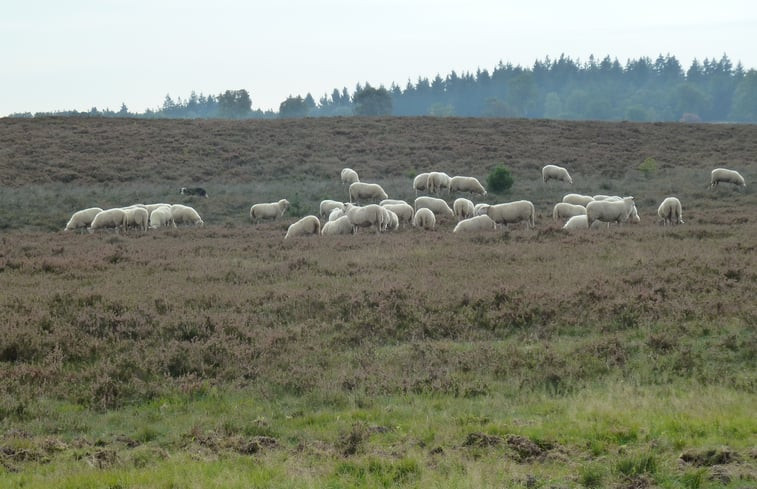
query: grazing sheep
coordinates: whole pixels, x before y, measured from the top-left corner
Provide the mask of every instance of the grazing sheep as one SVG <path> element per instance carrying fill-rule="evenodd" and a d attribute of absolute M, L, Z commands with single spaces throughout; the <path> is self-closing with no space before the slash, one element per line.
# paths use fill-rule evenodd
<path fill-rule="evenodd" d="M 593 196 L 580 195 L 582 194 L 569 193 L 562 198 L 562 202 L 578 205 L 586 206 L 590 202 L 594 200 Z"/>
<path fill-rule="evenodd" d="M 83 231 L 89 226 L 96 215 L 104 210 L 96 206 L 75 212 L 66 225 L 64 231 L 68 231 L 81 228 Z"/>
<path fill-rule="evenodd" d="M 393 204 L 381 204 L 382 206 L 396 214 L 400 223 L 406 223 L 411 224 L 415 212 L 412 206 L 406 202 L 401 201 L 401 203 Z"/>
<path fill-rule="evenodd" d="M 172 217 L 171 210 L 171 206 L 162 206 L 155 209 L 150 213 L 149 218 L 149 227 L 152 229 L 156 229 L 162 227 L 176 227 L 175 223 Z"/>
<path fill-rule="evenodd" d="M 726 183 L 730 183 L 741 186 L 745 187 L 746 186 L 744 178 L 736 171 L 722 168 L 718 168 L 711 171 L 711 181 L 710 188 L 715 188 L 720 182 Z"/>
<path fill-rule="evenodd" d="M 201 227 L 205 225 L 203 221 L 195 209 L 191 207 L 178 204 L 171 205 L 171 215 L 175 224 L 190 224 Z"/>
<path fill-rule="evenodd" d="M 478 212 L 479 215 L 487 215 L 491 218 L 498 224 L 506 225 L 525 221 L 528 228 L 535 228 L 535 208 L 532 202 L 525 200 L 521 200 L 508 203 L 493 205 L 485 205 L 480 208 Z"/>
<path fill-rule="evenodd" d="M 589 229 L 588 220 L 588 216 L 585 214 L 574 216 L 568 219 L 562 228 L 566 230 L 581 229 Z M 604 224 L 606 228 L 609 227 L 609 223 L 602 223 L 601 221 L 594 221 L 591 228 L 595 229 L 600 227 Z"/>
<path fill-rule="evenodd" d="M 618 196 L 614 196 L 599 194 L 593 196 L 593 200 L 598 201 L 619 201 L 623 199 L 623 197 Z"/>
<path fill-rule="evenodd" d="M 428 175 L 426 187 L 428 193 L 440 193 L 441 190 L 446 188 L 449 194 L 450 184 L 450 177 L 446 173 L 442 172 L 430 172 Z"/>
<path fill-rule="evenodd" d="M 284 239 L 297 236 L 301 236 L 313 234 L 318 235 L 320 232 L 320 222 L 317 216 L 309 215 L 302 218 L 289 226 Z"/>
<path fill-rule="evenodd" d="M 453 230 L 453 233 L 464 232 L 475 232 L 487 230 L 496 230 L 496 224 L 488 215 L 479 215 L 462 220 L 457 224 Z"/>
<path fill-rule="evenodd" d="M 629 219 L 631 223 L 636 224 L 640 223 L 641 220 L 636 207 L 634 203 Z"/>
<path fill-rule="evenodd" d="M 345 215 L 345 210 L 342 208 L 333 208 L 329 214 L 327 221 L 334 221 L 339 218 Z"/>
<path fill-rule="evenodd" d="M 163 207 L 169 207 L 170 209 L 171 204 L 163 203 L 156 203 L 154 204 L 148 204 L 143 206 L 150 214 L 155 210 L 158 208 Z"/>
<path fill-rule="evenodd" d="M 395 199 L 385 199 L 381 201 L 380 200 L 379 205 L 383 206 L 387 205 L 406 204 L 407 202 L 403 200 Z"/>
<path fill-rule="evenodd" d="M 419 208 L 415 213 L 412 223 L 414 227 L 419 227 L 427 230 L 431 230 L 435 228 L 436 220 L 434 213 L 430 209 L 426 208 Z"/>
<path fill-rule="evenodd" d="M 339 235 L 354 234 L 354 227 L 347 216 L 343 215 L 335 220 L 330 220 L 323 225 L 321 231 L 321 235 Z"/>
<path fill-rule="evenodd" d="M 350 203 L 354 202 L 358 202 L 363 199 L 369 199 L 378 201 L 389 198 L 388 196 L 381 186 L 378 184 L 359 182 L 354 182 L 349 187 L 349 191 Z"/>
<path fill-rule="evenodd" d="M 553 219 L 556 220 L 564 218 L 568 218 L 579 215 L 586 215 L 586 207 L 580 205 L 561 202 L 556 204 L 553 209 Z"/>
<path fill-rule="evenodd" d="M 459 221 L 473 217 L 475 214 L 475 207 L 472 201 L 468 199 L 462 198 L 457 198 L 453 203 L 452 209 L 455 216 Z"/>
<path fill-rule="evenodd" d="M 489 204 L 483 203 L 479 203 L 474 205 L 474 215 L 479 215 L 479 210 Z"/>
<path fill-rule="evenodd" d="M 414 204 L 415 210 L 416 212 L 422 208 L 430 209 L 436 216 L 454 218 L 455 215 L 453 211 L 443 199 L 425 196 L 416 197 Z"/>
<path fill-rule="evenodd" d="M 572 179 L 566 169 L 562 167 L 555 165 L 546 165 L 542 168 L 542 172 L 543 182 L 545 183 L 551 179 L 562 181 L 571 184 L 573 183 Z"/>
<path fill-rule="evenodd" d="M 260 203 L 252 205 L 250 209 L 250 217 L 251 221 L 256 222 L 267 219 L 276 219 L 283 216 L 290 204 L 287 199 L 282 199 L 277 202 L 271 203 Z"/>
<path fill-rule="evenodd" d="M 667 197 L 662 202 L 658 208 L 658 216 L 662 219 L 661 223 L 664 225 L 672 225 L 683 224 L 682 215 L 682 208 L 680 200 L 675 197 Z"/>
<path fill-rule="evenodd" d="M 182 187 L 180 190 L 180 194 L 193 196 L 195 195 L 203 197 L 208 199 L 208 193 L 204 188 L 198 187 L 190 188 Z"/>
<path fill-rule="evenodd" d="M 595 201 L 591 202 L 586 206 L 588 219 L 588 225 L 591 227 L 594 221 L 608 222 L 606 223 L 616 222 L 619 224 L 628 220 L 635 208 L 633 197 L 628 196 L 619 201 L 613 200 Z"/>
<path fill-rule="evenodd" d="M 347 184 L 349 185 L 353 183 L 359 182 L 359 178 L 357 172 L 349 168 L 345 168 L 341 170 L 340 175 L 342 184 Z"/>
<path fill-rule="evenodd" d="M 339 208 L 343 210 L 345 206 L 344 203 L 333 200 L 327 200 L 322 200 L 319 206 L 319 214 L 321 218 L 325 218 L 330 215 L 331 211 L 336 208 Z"/>
<path fill-rule="evenodd" d="M 449 182 L 449 192 L 467 192 L 480 195 L 484 197 L 487 193 L 481 183 L 475 177 L 459 176 L 453 176 Z"/>
<path fill-rule="evenodd" d="M 149 222 L 149 212 L 144 208 L 140 206 L 131 206 L 123 209 L 126 214 L 126 228 L 135 227 L 143 231 L 147 231 Z"/>
<path fill-rule="evenodd" d="M 396 213 L 384 206 L 380 206 L 385 214 L 384 216 L 383 231 L 392 231 L 398 229 L 399 225 L 399 219 Z"/>
<path fill-rule="evenodd" d="M 97 229 L 110 228 L 115 228 L 117 233 L 119 228 L 124 229 L 126 228 L 126 214 L 121 208 L 115 208 L 104 210 L 95 215 L 90 225 L 89 231 L 92 232 Z"/>
<path fill-rule="evenodd" d="M 426 173 L 421 173 L 416 176 L 413 181 L 413 188 L 415 191 L 416 198 L 419 191 L 424 191 L 427 189 L 427 185 L 429 173 L 425 172 Z"/>
<path fill-rule="evenodd" d="M 355 232 L 357 232 L 357 228 L 375 226 L 377 234 L 386 227 L 385 226 L 386 215 L 380 205 L 372 204 L 363 207 L 355 206 L 347 203 L 346 214 L 354 228 Z"/>

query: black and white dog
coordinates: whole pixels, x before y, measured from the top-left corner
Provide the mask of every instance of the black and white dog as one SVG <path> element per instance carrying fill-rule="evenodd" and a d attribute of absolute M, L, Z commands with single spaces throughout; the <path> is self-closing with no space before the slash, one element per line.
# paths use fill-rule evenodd
<path fill-rule="evenodd" d="M 180 191 L 180 194 L 185 195 L 194 195 L 203 197 L 208 198 L 208 194 L 204 188 L 198 187 L 192 188 L 182 187 Z"/>

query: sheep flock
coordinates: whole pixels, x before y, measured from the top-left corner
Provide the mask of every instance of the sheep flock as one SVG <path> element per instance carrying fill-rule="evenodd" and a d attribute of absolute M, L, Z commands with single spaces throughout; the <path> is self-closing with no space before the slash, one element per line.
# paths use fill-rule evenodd
<path fill-rule="evenodd" d="M 391 198 L 380 184 L 361 181 L 355 169 L 345 168 L 340 172 L 340 181 L 347 189 L 347 202 L 337 199 L 326 199 L 320 202 L 318 215 L 308 215 L 289 225 L 284 239 L 310 235 L 354 234 L 371 230 L 377 234 L 408 228 L 424 231 L 435 230 L 443 222 L 454 224 L 453 233 L 489 232 L 517 225 L 530 229 L 535 227 L 536 208 L 530 200 L 494 203 L 482 202 L 474 203 L 473 198 L 484 198 L 489 194 L 477 178 L 470 176 L 451 176 L 441 171 L 422 172 L 409 181 L 407 191 L 415 191 L 416 199 L 411 202 Z M 179 225 L 204 226 L 204 221 L 195 209 L 186 205 L 157 203 L 153 204 L 136 204 L 125 207 L 105 209 L 94 207 L 76 211 L 65 226 L 65 231 L 111 229 L 125 232 L 134 229 L 144 232 L 164 227 L 175 228 Z M 586 229 L 641 222 L 633 196 L 567 194 L 551 210 L 552 219 L 566 230 Z M 251 224 L 283 218 L 291 204 L 283 198 L 275 202 L 251 204 L 249 215 Z M 676 196 L 664 196 L 657 211 L 658 223 L 665 226 L 683 224 L 682 205 Z M 745 187 L 745 180 L 737 171 L 719 168 L 712 171 L 710 189 L 723 182 Z M 566 169 L 553 164 L 542 167 L 542 179 L 545 185 L 550 180 L 557 180 L 562 185 L 573 185 L 573 180 Z"/>

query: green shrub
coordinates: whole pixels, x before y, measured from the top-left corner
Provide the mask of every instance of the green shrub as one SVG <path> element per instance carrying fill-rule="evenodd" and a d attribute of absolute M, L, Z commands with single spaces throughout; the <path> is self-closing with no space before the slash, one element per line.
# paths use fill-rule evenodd
<path fill-rule="evenodd" d="M 487 178 L 487 187 L 489 191 L 500 193 L 506 191 L 512 187 L 513 183 L 513 178 L 509 170 L 502 165 L 500 165 L 493 169 Z"/>

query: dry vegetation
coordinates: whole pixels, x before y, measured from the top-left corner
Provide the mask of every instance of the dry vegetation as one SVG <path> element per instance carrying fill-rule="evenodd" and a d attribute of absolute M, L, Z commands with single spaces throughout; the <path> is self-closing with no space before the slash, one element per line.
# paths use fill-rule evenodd
<path fill-rule="evenodd" d="M 371 487 L 403 486 L 512 487 L 750 487 L 757 478 L 754 406 L 757 308 L 757 198 L 751 188 L 705 190 L 710 167 L 740 168 L 750 184 L 756 174 L 756 126 L 620 124 L 444 119 L 349 119 L 253 122 L 55 119 L 26 121 L 0 119 L 3 231 L 0 244 L 0 480 L 36 488 L 63 478 L 73 487 L 170 487 L 169 480 L 204 481 L 206 486 Z M 534 231 L 519 229 L 469 236 L 452 235 L 450 222 L 435 232 L 400 231 L 396 234 L 281 240 L 292 219 L 252 227 L 245 216 L 251 202 L 289 195 L 302 212 L 314 212 L 317 201 L 344 191 L 336 181 L 341 166 L 355 167 L 366 180 L 380 180 L 391 195 L 410 198 L 410 175 L 431 168 L 483 177 L 498 162 L 510 166 L 517 181 L 510 195 L 489 197 L 489 202 L 531 197 L 542 214 Z M 145 233 L 84 235 L 59 232 L 71 211 L 84 206 L 178 199 L 179 185 L 205 184 L 212 198 L 190 201 L 200 209 L 208 227 Z M 643 224 L 567 235 L 547 217 L 550 206 L 567 188 L 541 185 L 538 169 L 549 161 L 571 167 L 578 192 L 635 194 Z M 665 229 L 654 224 L 655 203 L 674 192 L 683 201 L 685 225 Z M 649 179 L 635 170 L 646 157 L 655 157 L 661 169 Z M 208 472 L 177 475 L 172 466 L 207 467 Z M 244 465 L 249 456 L 259 462 L 254 470 Z M 214 470 L 226 471 L 225 483 L 217 480 Z M 33 202 L 62 203 L 63 209 Z"/>

